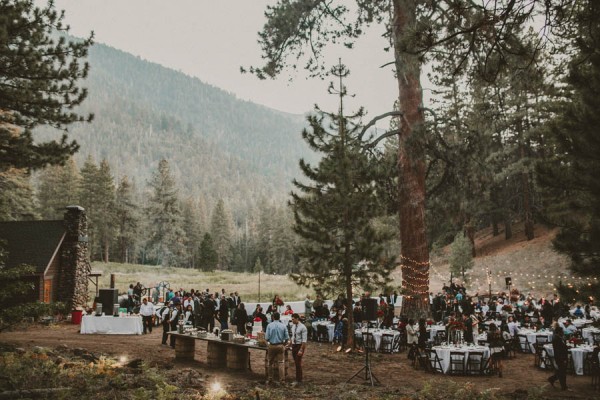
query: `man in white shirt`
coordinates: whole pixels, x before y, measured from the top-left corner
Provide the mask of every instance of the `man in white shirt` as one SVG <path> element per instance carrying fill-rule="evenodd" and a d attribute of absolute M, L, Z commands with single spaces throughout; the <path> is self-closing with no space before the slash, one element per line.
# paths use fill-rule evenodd
<path fill-rule="evenodd" d="M 507 325 L 508 325 L 509 332 L 512 337 L 516 337 L 518 333 L 518 323 L 514 321 L 513 317 L 511 316 L 509 316 Z"/>
<path fill-rule="evenodd" d="M 302 368 L 302 358 L 305 353 L 308 335 L 306 326 L 299 321 L 299 314 L 295 313 L 292 316 L 292 327 L 291 331 L 292 335 L 290 340 L 292 348 L 292 353 L 295 365 L 296 373 L 296 380 L 297 384 L 301 384 L 303 379 Z"/>
<path fill-rule="evenodd" d="M 154 308 L 153 303 L 148 301 L 146 297 L 144 297 L 141 304 L 139 313 L 142 317 L 143 327 L 143 334 L 146 334 L 146 330 L 148 333 L 152 333 L 153 322 Z"/>

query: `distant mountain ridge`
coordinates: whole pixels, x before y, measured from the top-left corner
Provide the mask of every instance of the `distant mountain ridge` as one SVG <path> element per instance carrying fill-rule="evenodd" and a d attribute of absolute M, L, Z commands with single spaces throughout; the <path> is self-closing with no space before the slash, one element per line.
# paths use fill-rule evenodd
<path fill-rule="evenodd" d="M 78 141 L 82 148 L 76 158 L 80 164 L 89 153 L 98 161 L 104 158 L 108 160 L 117 178 L 125 174 L 134 179 L 142 188 L 156 169 L 160 158 L 166 158 L 186 195 L 205 195 L 209 204 L 219 198 L 224 198 L 235 213 L 236 209 L 247 209 L 260 199 L 284 200 L 291 187 L 291 179 L 299 175 L 298 159 L 314 157 L 301 137 L 301 131 L 305 125 L 303 116 L 293 115 L 238 99 L 232 94 L 205 83 L 200 80 L 102 44 L 95 44 L 89 52 L 90 73 L 88 79 L 81 85 L 88 88 L 90 94 L 81 108 L 81 112 L 94 112 L 95 118 L 91 124 L 79 124 L 69 128 L 70 137 Z M 45 138 L 57 134 L 42 128 L 39 136 Z"/>

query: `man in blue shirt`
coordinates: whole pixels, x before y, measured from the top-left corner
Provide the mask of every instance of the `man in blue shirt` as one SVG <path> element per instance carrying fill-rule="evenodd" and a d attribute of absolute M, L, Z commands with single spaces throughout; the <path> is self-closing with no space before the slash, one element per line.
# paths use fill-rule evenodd
<path fill-rule="evenodd" d="M 273 321 L 266 327 L 265 340 L 269 343 L 268 350 L 268 364 L 269 364 L 267 381 L 270 382 L 273 380 L 274 367 L 278 368 L 280 382 L 285 382 L 284 359 L 284 348 L 289 339 L 289 335 L 287 327 L 280 321 L 280 315 L 277 311 L 272 314 Z"/>

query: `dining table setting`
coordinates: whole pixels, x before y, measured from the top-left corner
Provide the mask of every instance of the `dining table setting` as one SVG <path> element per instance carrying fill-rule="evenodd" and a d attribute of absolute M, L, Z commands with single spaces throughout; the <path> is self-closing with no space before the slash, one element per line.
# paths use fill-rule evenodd
<path fill-rule="evenodd" d="M 490 347 L 471 344 L 443 344 L 445 345 L 433 346 L 432 348 L 436 353 L 440 361 L 441 367 L 444 373 L 447 374 L 453 372 L 462 373 L 467 367 L 468 353 L 479 352 L 483 353 L 483 359 L 479 362 L 486 363 L 490 356 Z M 451 352 L 457 352 L 464 353 L 464 364 L 461 371 L 450 371 L 451 366 L 450 357 Z"/>

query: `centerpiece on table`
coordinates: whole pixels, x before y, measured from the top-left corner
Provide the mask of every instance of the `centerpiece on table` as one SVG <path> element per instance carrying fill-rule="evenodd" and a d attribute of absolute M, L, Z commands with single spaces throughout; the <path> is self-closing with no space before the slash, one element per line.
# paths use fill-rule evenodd
<path fill-rule="evenodd" d="M 462 321 L 450 321 L 447 326 L 448 334 L 448 343 L 457 344 L 461 342 L 463 337 L 463 333 L 466 329 L 466 327 Z"/>

